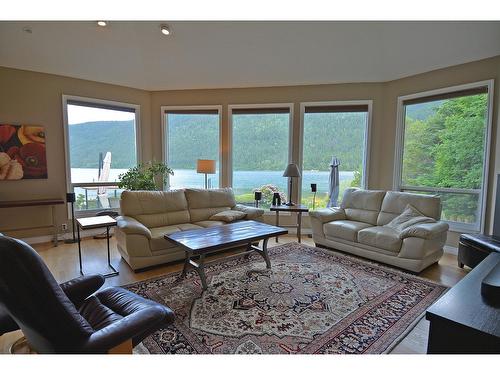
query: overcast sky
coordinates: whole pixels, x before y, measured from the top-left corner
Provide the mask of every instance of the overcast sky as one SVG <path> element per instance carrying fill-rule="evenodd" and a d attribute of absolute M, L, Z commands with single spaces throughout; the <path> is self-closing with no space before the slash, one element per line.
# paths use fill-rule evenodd
<path fill-rule="evenodd" d="M 69 125 L 95 121 L 115 121 L 134 120 L 135 116 L 134 113 L 112 110 L 79 106 L 77 105 L 68 105 L 68 121 Z"/>

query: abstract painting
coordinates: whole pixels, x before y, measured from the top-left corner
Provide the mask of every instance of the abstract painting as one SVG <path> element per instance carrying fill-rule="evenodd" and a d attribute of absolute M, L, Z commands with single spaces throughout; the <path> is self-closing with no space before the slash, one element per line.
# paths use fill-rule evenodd
<path fill-rule="evenodd" d="M 36 125 L 20 125 L 0 124 L 0 180 L 42 179 L 47 179 L 47 165 L 44 127 Z"/>

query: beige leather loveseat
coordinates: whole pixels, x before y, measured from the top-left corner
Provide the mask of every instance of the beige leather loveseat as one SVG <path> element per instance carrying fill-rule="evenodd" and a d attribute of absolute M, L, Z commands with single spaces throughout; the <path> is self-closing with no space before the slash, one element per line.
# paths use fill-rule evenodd
<path fill-rule="evenodd" d="M 310 217 L 313 234 L 313 239 L 316 244 L 336 249 L 402 268 L 414 272 L 419 272 L 440 259 L 443 253 L 443 247 L 446 241 L 448 224 L 440 222 L 441 202 L 439 197 L 433 196 L 391 191 L 375 191 L 356 189 L 346 189 L 340 207 L 323 209 L 310 212 Z M 390 226 L 391 221 L 407 210 L 409 204 L 414 211 L 421 213 L 420 222 L 409 226 L 401 230 Z M 426 215 L 427 220 L 421 218 Z"/>
<path fill-rule="evenodd" d="M 264 210 L 236 204 L 232 190 L 228 188 L 206 190 L 200 189 L 186 189 L 171 191 L 124 191 L 121 196 L 121 212 L 123 216 L 117 218 L 116 236 L 119 250 L 122 256 L 134 270 L 185 258 L 184 253 L 179 247 L 164 239 L 163 235 L 175 232 L 221 225 L 226 222 L 210 219 L 213 215 L 228 210 L 242 211 L 247 215 L 242 219 L 253 220 L 261 220 Z"/>

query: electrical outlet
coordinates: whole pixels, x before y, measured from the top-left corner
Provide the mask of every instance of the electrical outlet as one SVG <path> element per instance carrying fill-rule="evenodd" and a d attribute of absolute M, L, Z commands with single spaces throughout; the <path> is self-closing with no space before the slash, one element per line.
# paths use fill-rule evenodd
<path fill-rule="evenodd" d="M 62 230 L 65 231 L 67 230 L 67 224 L 62 224 Z"/>

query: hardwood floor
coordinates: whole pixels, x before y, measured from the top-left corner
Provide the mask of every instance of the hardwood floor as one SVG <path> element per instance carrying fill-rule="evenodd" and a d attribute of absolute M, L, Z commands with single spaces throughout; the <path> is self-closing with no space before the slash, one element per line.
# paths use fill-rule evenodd
<path fill-rule="evenodd" d="M 78 253 L 77 244 L 68 244 L 60 243 L 58 247 L 54 247 L 51 243 L 33 245 L 40 254 L 58 282 L 63 282 L 79 276 Z M 182 270 L 182 262 L 157 267 L 144 272 L 134 273 L 120 256 L 116 247 L 116 242 L 113 237 L 110 241 L 111 247 L 111 262 L 120 273 L 118 276 L 106 279 L 105 286 L 119 286 L 177 271 Z M 424 270 L 419 276 L 433 280 L 449 287 L 455 285 L 468 272 L 457 267 L 456 255 L 445 253 L 440 262 Z M 82 239 L 83 269 L 86 274 L 110 272 L 106 266 L 106 239 Z M 392 353 L 401 354 L 409 354 L 426 353 L 427 339 L 429 327 L 428 322 L 423 318 L 393 350 Z M 6 353 L 13 342 L 22 336 L 20 330 L 0 337 L 0 352 Z M 290 242 L 296 241 L 296 236 L 292 235 L 281 236 L 277 245 L 274 240 L 269 242 L 270 247 Z M 307 245 L 314 246 L 313 240 L 303 235 L 302 242 Z M 222 255 L 216 255 L 208 259 L 215 259 Z"/>

